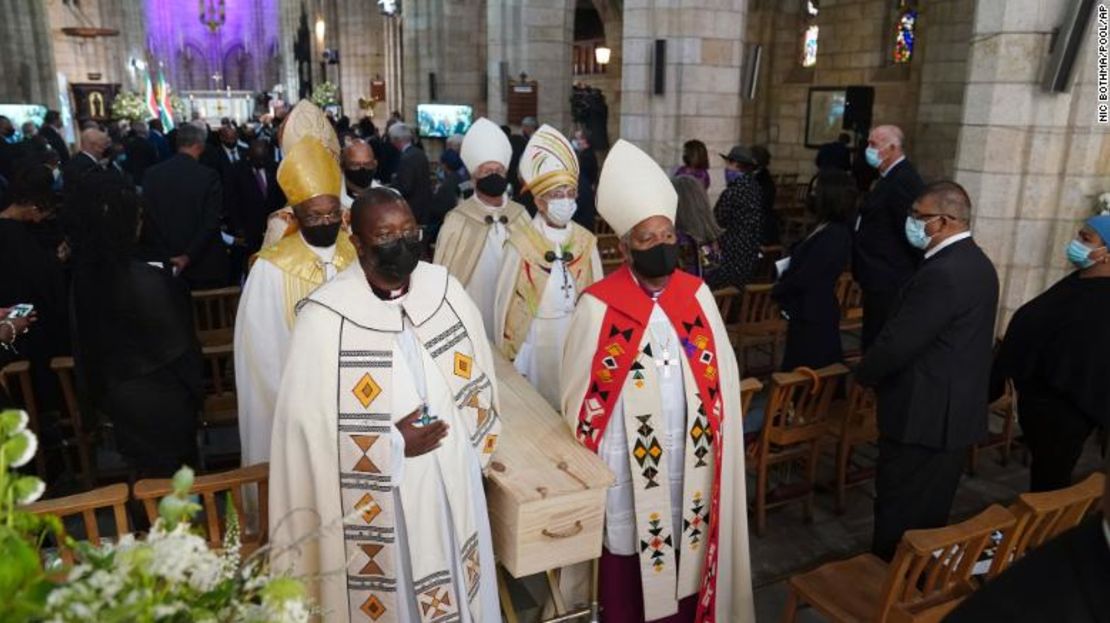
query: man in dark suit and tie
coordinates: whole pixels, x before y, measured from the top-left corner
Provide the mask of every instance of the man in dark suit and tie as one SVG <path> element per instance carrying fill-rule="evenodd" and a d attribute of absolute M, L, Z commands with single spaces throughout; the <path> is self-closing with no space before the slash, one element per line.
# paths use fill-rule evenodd
<path fill-rule="evenodd" d="M 420 149 L 414 146 L 412 130 L 405 123 L 395 123 L 390 128 L 388 133 L 391 143 L 400 153 L 397 169 L 391 184 L 406 200 L 419 224 L 426 225 L 435 220 L 432 214 L 433 191 L 429 164 L 426 154 Z"/>
<path fill-rule="evenodd" d="M 285 206 L 286 198 L 276 180 L 276 166 L 271 145 L 267 140 L 257 139 L 250 144 L 246 158 L 232 166 L 225 192 L 225 208 L 230 234 L 241 240 L 247 256 L 257 253 L 261 247 L 269 215 Z"/>
<path fill-rule="evenodd" d="M 201 162 L 219 173 L 221 181 L 226 183 L 232 167 L 237 163 L 246 158 L 246 150 L 240 147 L 238 141 L 238 134 L 235 128 L 229 125 L 222 125 L 217 132 L 217 140 L 215 144 L 209 144 L 202 156 Z"/>
<path fill-rule="evenodd" d="M 58 218 L 64 236 L 73 244 L 81 238 L 82 218 L 80 211 L 84 204 L 79 199 L 81 192 L 87 192 L 84 182 L 91 174 L 108 170 L 104 161 L 111 146 L 111 139 L 108 134 L 96 128 L 87 128 L 80 133 L 80 151 L 72 156 L 61 168 L 63 188 L 62 197 L 62 206 Z"/>
<path fill-rule="evenodd" d="M 866 351 L 881 330 L 900 289 L 912 275 L 921 258 L 921 253 L 908 244 L 904 235 L 904 224 L 911 207 L 924 187 L 924 182 L 903 152 L 903 133 L 895 126 L 886 125 L 875 128 L 869 135 L 866 157 L 869 164 L 879 170 L 880 178 L 867 196 L 859 212 L 856 228 L 853 264 L 853 274 L 863 293 L 863 307 L 862 348 Z"/>
<path fill-rule="evenodd" d="M 63 126 L 60 113 L 55 110 L 48 110 L 44 118 L 43 126 L 39 129 L 39 133 L 59 156 L 60 162 L 63 166 L 69 161 L 70 155 L 68 146 L 60 132 Z"/>
<path fill-rule="evenodd" d="M 873 553 L 890 561 L 905 530 L 945 526 L 969 447 L 987 435 L 987 406 L 999 284 L 994 265 L 972 239 L 969 229 L 971 205 L 964 188 L 953 182 L 943 181 L 926 186 L 903 225 L 905 239 L 924 254 L 924 260 L 895 300 L 890 317 L 861 362 L 857 377 L 860 383 L 876 388 L 878 400 L 879 453 L 877 463 Z"/>
<path fill-rule="evenodd" d="M 209 289 L 223 286 L 227 279 L 227 254 L 220 236 L 222 192 L 218 174 L 198 162 L 205 148 L 206 131 L 188 123 L 180 128 L 177 135 L 178 153 L 170 159 L 146 170 L 144 181 L 144 209 L 140 245 L 145 260 L 167 262 L 172 266 L 174 273 L 183 277 L 193 289 Z"/>

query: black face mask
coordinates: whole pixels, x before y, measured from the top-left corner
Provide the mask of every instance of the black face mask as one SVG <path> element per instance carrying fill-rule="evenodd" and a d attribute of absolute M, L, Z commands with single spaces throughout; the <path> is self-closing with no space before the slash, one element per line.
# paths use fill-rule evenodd
<path fill-rule="evenodd" d="M 481 193 L 487 196 L 500 196 L 504 194 L 508 186 L 508 180 L 504 175 L 494 173 L 486 176 L 476 181 L 476 189 Z"/>
<path fill-rule="evenodd" d="M 662 277 L 672 274 L 678 265 L 678 249 L 677 244 L 669 243 L 661 243 L 644 250 L 631 250 L 632 265 L 638 275 L 649 279 Z"/>
<path fill-rule="evenodd" d="M 402 280 L 407 279 L 415 269 L 423 254 L 423 243 L 419 241 L 407 241 L 402 238 L 386 244 L 370 246 L 369 251 L 374 256 L 377 272 L 386 277 L 395 280 Z"/>
<path fill-rule="evenodd" d="M 300 231 L 306 242 L 312 246 L 322 248 L 330 247 L 335 243 L 339 233 L 341 222 L 337 221 L 326 225 L 320 225 L 308 227 L 302 227 Z"/>
<path fill-rule="evenodd" d="M 375 170 L 371 169 L 346 169 L 344 174 L 349 184 L 353 185 L 359 188 L 367 188 L 371 186 L 375 174 Z"/>

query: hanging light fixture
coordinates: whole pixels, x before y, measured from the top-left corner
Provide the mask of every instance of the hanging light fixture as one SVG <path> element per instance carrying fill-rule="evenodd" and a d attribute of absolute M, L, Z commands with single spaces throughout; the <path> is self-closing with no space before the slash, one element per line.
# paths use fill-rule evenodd
<path fill-rule="evenodd" d="M 604 46 L 599 46 L 594 49 L 596 63 L 600 65 L 606 65 L 610 62 L 611 54 L 611 49 Z"/>
<path fill-rule="evenodd" d="M 315 25 L 315 34 L 319 42 L 323 42 L 325 38 L 326 30 L 326 23 L 322 17 L 316 20 Z"/>

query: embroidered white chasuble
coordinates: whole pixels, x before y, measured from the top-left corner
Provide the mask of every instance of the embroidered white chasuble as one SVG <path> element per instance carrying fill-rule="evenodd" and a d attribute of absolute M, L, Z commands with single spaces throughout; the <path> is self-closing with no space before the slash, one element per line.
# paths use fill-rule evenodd
<path fill-rule="evenodd" d="M 681 306 L 705 322 L 689 335 L 710 335 L 717 346 L 714 354 L 698 339 L 682 340 L 677 330 L 681 320 L 668 316 L 660 304 L 651 301 L 635 286 L 625 286 L 620 295 L 644 297 L 644 327 L 633 345 L 627 343 L 632 323 L 613 324 L 615 310 L 593 293 L 595 288 L 606 288 L 618 278 L 629 279 L 625 268 L 593 286 L 581 297 L 568 333 L 561 373 L 563 415 L 583 445 L 595 447 L 617 476 L 607 496 L 605 546 L 616 555 L 639 555 L 645 617 L 651 621 L 677 613 L 679 599 L 699 594 L 699 621 L 754 622 L 747 529 L 739 371 L 711 291 L 703 284 L 689 285 L 691 277 L 683 275 L 693 296 L 683 296 Z M 706 414 L 697 373 L 711 376 L 717 387 L 714 414 Z M 715 543 L 710 530 L 712 495 L 718 494 Z M 710 415 L 715 415 L 723 439 L 714 438 Z M 612 405 L 606 422 L 602 400 Z M 628 374 L 618 381 L 616 370 L 625 369 Z M 696 371 L 690 359 L 701 362 Z M 712 558 L 712 573 L 705 565 Z"/>
<path fill-rule="evenodd" d="M 325 620 L 418 623 L 499 622 L 492 547 L 481 473 L 496 445 L 499 428 L 491 354 L 477 310 L 457 282 L 441 267 L 421 263 L 413 275 L 409 293 L 388 303 L 374 297 L 357 263 L 308 298 L 299 312 L 280 393 L 272 446 L 270 513 L 274 565 L 309 580 L 309 589 L 327 612 Z M 393 424 L 420 408 L 428 420 L 441 419 L 451 427 L 440 448 L 419 457 L 404 457 L 404 443 Z M 300 543 L 296 552 L 282 548 L 320 528 L 324 536 Z"/>

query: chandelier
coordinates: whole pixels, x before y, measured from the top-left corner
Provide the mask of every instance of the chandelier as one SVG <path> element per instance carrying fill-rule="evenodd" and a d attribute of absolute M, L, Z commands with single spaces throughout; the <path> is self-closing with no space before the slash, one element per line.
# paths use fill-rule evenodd
<path fill-rule="evenodd" d="M 199 19 L 202 25 L 207 27 L 211 33 L 216 33 L 226 22 L 226 0 L 198 0 Z"/>

